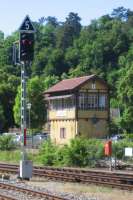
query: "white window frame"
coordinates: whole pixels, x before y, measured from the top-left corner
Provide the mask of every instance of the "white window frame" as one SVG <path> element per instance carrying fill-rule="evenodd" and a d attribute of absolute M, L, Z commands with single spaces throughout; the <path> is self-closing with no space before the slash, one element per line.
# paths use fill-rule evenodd
<path fill-rule="evenodd" d="M 96 84 L 94 83 L 92 83 L 91 87 L 92 89 L 96 89 Z"/>
<path fill-rule="evenodd" d="M 82 91 L 79 95 L 79 107 L 80 109 L 84 109 L 85 105 L 84 107 L 85 100 L 84 97 L 84 93 Z"/>

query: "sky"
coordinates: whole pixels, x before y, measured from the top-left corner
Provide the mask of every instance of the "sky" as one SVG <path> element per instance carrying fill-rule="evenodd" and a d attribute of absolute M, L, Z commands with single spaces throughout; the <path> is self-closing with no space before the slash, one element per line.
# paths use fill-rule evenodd
<path fill-rule="evenodd" d="M 92 21 L 90 20 L 96 19 L 103 15 L 111 13 L 113 9 L 122 6 L 129 9 L 133 10 L 133 0 L 0 0 L 0 30 L 2 30 L 5 34 L 5 36 L 7 36 L 18 29 L 26 15 L 28 14 L 30 17 L 32 21 L 38 21 L 41 17 L 54 16 L 60 21 L 65 21 L 65 19 L 69 13 L 69 12 L 73 12 L 78 13 L 82 20 L 81 23 L 83 25 L 88 25 Z"/>

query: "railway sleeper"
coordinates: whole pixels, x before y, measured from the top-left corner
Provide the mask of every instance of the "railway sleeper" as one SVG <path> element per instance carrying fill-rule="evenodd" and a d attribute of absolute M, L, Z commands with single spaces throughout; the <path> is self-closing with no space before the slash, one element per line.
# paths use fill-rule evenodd
<path fill-rule="evenodd" d="M 131 185 L 133 185 L 133 180 L 121 180 L 121 183 Z"/>

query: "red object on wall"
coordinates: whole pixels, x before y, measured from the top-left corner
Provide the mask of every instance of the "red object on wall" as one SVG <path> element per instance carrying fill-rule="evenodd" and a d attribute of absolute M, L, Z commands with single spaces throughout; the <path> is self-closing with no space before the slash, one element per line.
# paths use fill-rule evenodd
<path fill-rule="evenodd" d="M 112 141 L 110 140 L 106 142 L 104 147 L 104 151 L 105 155 L 110 156 L 112 155 Z"/>
<path fill-rule="evenodd" d="M 26 146 L 26 127 L 24 130 L 24 146 Z"/>

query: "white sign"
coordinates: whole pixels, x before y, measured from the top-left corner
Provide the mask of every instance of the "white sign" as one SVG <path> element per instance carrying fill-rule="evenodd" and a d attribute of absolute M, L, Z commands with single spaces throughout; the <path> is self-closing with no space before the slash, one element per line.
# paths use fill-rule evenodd
<path fill-rule="evenodd" d="M 125 148 L 125 156 L 127 156 L 132 157 L 133 155 L 133 148 L 127 147 L 129 148 Z"/>
<path fill-rule="evenodd" d="M 31 32 L 29 33 L 35 32 L 34 26 L 33 25 L 28 15 L 27 15 L 21 25 L 19 29 L 20 32 Z"/>
<path fill-rule="evenodd" d="M 59 117 L 65 117 L 66 115 L 66 111 L 64 110 L 59 110 L 56 112 L 56 116 Z"/>

